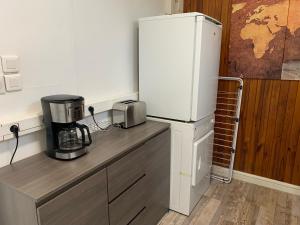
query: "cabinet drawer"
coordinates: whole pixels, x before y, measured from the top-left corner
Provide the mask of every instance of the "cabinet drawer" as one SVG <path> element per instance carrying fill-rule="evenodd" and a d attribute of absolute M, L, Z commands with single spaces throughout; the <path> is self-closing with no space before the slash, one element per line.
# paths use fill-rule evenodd
<path fill-rule="evenodd" d="M 108 225 L 108 213 L 106 181 L 106 172 L 107 171 L 103 170 L 88 178 L 82 182 L 38 208 L 37 211 L 40 225 Z"/>
<path fill-rule="evenodd" d="M 115 200 L 111 203 L 109 205 L 110 225 L 128 225 L 130 221 L 131 221 L 141 212 L 143 208 L 145 208 L 146 203 L 145 188 L 145 177 L 141 179 L 135 184 L 126 191 Z"/>
<path fill-rule="evenodd" d="M 147 225 L 146 221 L 145 223 L 145 218 L 146 208 L 145 208 L 138 214 L 139 215 L 135 217 L 137 218 L 133 218 L 135 219 L 128 224 L 130 225 L 145 225 L 143 224 Z"/>
<path fill-rule="evenodd" d="M 135 182 L 145 174 L 145 151 L 144 146 L 141 146 L 118 161 L 111 165 L 107 168 L 108 176 L 108 189 L 109 201 L 112 201 L 114 199 Z"/>

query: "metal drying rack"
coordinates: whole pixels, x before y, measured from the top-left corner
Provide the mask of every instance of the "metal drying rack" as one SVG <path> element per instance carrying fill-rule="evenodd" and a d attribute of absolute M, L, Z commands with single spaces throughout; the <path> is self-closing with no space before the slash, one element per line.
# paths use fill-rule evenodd
<path fill-rule="evenodd" d="M 238 132 L 240 120 L 240 114 L 242 98 L 243 88 L 243 80 L 239 78 L 231 77 L 219 77 L 219 80 L 224 81 L 232 81 L 236 84 L 233 87 L 233 91 L 231 87 L 226 90 L 221 90 L 221 86 L 219 89 L 217 99 L 217 104 L 215 129 L 214 148 L 213 164 L 224 168 L 228 169 L 228 173 L 226 172 L 227 176 L 222 176 L 214 174 L 212 176 L 213 179 L 226 183 L 231 183 L 233 174 L 234 163 L 236 151 L 237 139 Z"/>

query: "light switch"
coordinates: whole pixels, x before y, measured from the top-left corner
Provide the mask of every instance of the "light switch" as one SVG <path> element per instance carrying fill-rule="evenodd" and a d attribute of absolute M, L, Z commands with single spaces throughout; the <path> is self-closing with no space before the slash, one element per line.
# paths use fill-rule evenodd
<path fill-rule="evenodd" d="M 0 75 L 0 94 L 5 94 L 6 90 L 5 87 L 4 76 L 2 75 Z"/>
<path fill-rule="evenodd" d="M 2 60 L 2 65 L 3 71 L 5 74 L 12 73 L 18 73 L 20 70 L 20 61 L 18 56 L 1 56 Z"/>
<path fill-rule="evenodd" d="M 5 81 L 6 90 L 9 92 L 22 90 L 22 79 L 20 74 L 12 74 L 8 75 L 4 75 Z"/>

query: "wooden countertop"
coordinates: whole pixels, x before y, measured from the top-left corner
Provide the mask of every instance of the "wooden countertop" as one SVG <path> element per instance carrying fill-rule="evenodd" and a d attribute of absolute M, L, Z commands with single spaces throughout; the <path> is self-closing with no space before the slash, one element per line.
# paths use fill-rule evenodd
<path fill-rule="evenodd" d="M 114 128 L 109 131 L 98 134 L 94 145 L 88 154 L 78 159 L 71 161 L 61 161 L 49 158 L 45 153 L 41 153 L 13 164 L 13 165 L 4 167 L 0 169 L 0 184 L 7 185 L 25 194 L 34 200 L 38 206 L 51 199 L 82 180 L 100 170 L 112 162 L 126 154 L 132 149 L 142 144 L 148 140 L 169 128 L 169 124 L 151 121 L 147 121 L 145 124 L 125 130 L 124 129 Z"/>

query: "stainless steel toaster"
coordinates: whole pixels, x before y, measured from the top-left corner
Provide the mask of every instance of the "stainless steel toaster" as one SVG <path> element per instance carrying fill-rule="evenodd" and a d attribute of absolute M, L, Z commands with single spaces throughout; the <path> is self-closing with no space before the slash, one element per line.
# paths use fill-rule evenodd
<path fill-rule="evenodd" d="M 146 120 L 146 103 L 141 101 L 128 100 L 126 101 L 118 102 L 113 105 L 113 124 L 117 124 L 121 126 L 123 128 L 129 128 L 140 124 L 145 122 Z"/>

